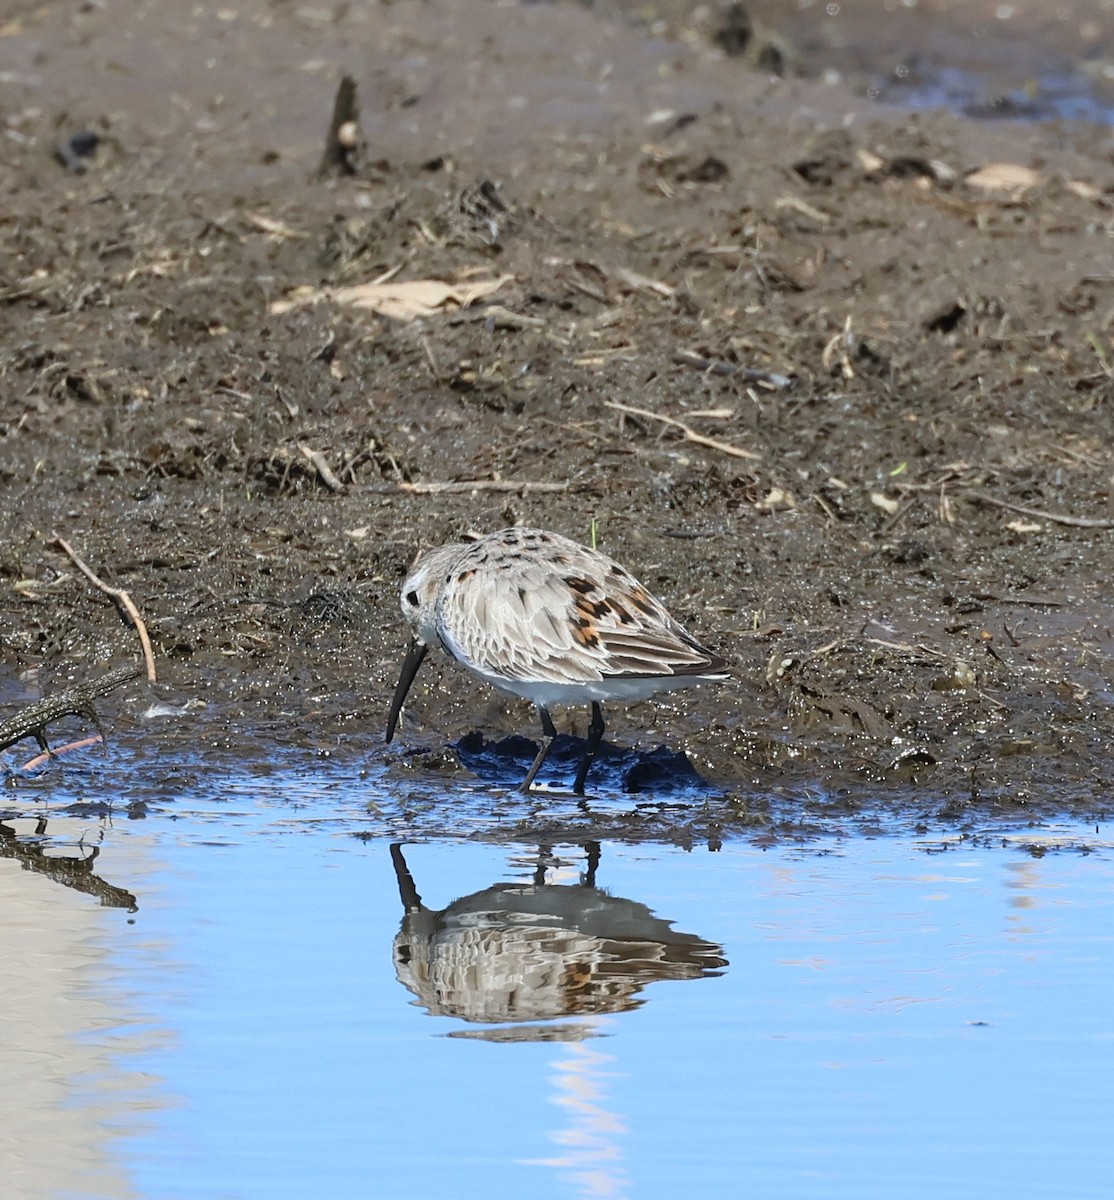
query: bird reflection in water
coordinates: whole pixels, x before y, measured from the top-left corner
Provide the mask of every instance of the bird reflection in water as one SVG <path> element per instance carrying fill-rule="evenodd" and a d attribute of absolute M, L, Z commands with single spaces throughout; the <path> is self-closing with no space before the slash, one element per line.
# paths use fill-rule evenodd
<path fill-rule="evenodd" d="M 393 946 L 397 978 L 430 1014 L 501 1026 L 624 1012 L 640 1006 L 642 988 L 657 980 L 697 979 L 718 974 L 727 964 L 719 945 L 677 930 L 641 903 L 609 895 L 595 884 L 601 848 L 594 842 L 586 847 L 587 865 L 579 885 L 545 883 L 545 851 L 541 852 L 533 883 L 500 883 L 457 900 L 441 911 L 423 905 L 399 844 L 392 845 L 391 853 L 405 914 Z M 490 1040 L 575 1040 L 592 1034 L 591 1026 L 569 1025 L 480 1031 L 470 1034 Z"/>
<path fill-rule="evenodd" d="M 620 1014 L 640 1006 L 642 988 L 656 980 L 697 979 L 719 975 L 727 965 L 720 945 L 676 930 L 638 902 L 608 895 L 595 885 L 601 847 L 590 842 L 580 884 L 546 884 L 546 849 L 539 850 L 534 879 L 530 884 L 498 884 L 462 898 L 437 912 L 423 905 L 399 845 L 392 845 L 391 853 L 405 914 L 393 947 L 397 976 L 431 1015 L 455 1017 L 487 1027 L 454 1032 L 451 1036 L 506 1042 L 543 1041 L 566 1043 L 551 1064 L 552 1101 L 562 1117 L 550 1136 L 558 1152 L 551 1157 L 525 1160 L 564 1173 L 578 1196 L 618 1200 L 629 1193 L 621 1144 L 626 1122 L 609 1106 L 608 1093 L 614 1058 L 587 1044 Z"/>

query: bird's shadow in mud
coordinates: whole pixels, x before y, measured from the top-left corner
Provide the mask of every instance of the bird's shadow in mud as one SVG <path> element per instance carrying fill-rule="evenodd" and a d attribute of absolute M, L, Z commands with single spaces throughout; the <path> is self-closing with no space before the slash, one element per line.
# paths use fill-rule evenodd
<path fill-rule="evenodd" d="M 698 774 L 685 754 L 662 745 L 650 751 L 638 751 L 603 742 L 598 749 L 587 779 L 587 792 L 688 796 L 712 792 L 714 787 Z M 520 785 L 538 749 L 536 742 L 522 735 L 511 735 L 495 741 L 487 741 L 481 732 L 465 734 L 454 746 L 462 765 L 486 783 L 508 786 Z M 586 739 L 561 734 L 555 739 L 537 782 L 550 787 L 570 787 L 586 748 Z"/>

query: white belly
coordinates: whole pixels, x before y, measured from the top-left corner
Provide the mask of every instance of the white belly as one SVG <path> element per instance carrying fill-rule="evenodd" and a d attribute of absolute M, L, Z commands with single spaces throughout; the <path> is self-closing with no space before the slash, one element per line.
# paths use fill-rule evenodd
<path fill-rule="evenodd" d="M 644 699 L 660 691 L 682 688 L 722 680 L 727 676 L 717 674 L 704 676 L 684 675 L 635 678 L 613 677 L 597 681 L 568 683 L 520 680 L 510 680 L 475 671 L 477 675 L 503 693 L 520 697 L 544 707 L 554 704 L 582 704 L 615 700 L 637 700 Z"/>

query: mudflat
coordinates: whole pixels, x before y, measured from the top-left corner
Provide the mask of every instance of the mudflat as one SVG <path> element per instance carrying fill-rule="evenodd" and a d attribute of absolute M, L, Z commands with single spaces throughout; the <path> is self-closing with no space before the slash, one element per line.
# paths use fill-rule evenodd
<path fill-rule="evenodd" d="M 1108 803 L 1113 739 L 1111 551 L 1114 540 L 1114 153 L 1109 129 L 916 114 L 863 101 L 854 88 L 729 54 L 704 15 L 677 6 L 659 24 L 570 4 L 508 6 L 480 1 L 321 6 L 252 1 L 224 8 L 111 0 L 79 9 L 11 4 L 0 37 L 0 317 L 0 635 L 5 701 L 15 703 L 137 657 L 136 636 L 57 544 L 60 536 L 106 581 L 129 592 L 150 629 L 164 700 L 205 706 L 158 724 L 118 706 L 109 721 L 138 739 L 182 740 L 264 758 L 272 741 L 392 763 L 442 751 L 464 733 L 534 732 L 530 709 L 486 693 L 460 671 L 431 666 L 412 696 L 401 748 L 381 742 L 386 710 L 405 643 L 397 586 L 419 549 L 519 522 L 598 542 L 737 670 L 732 683 L 609 710 L 609 736 L 624 744 L 681 748 L 747 822 L 796 797 L 819 794 L 849 808 L 878 801 L 957 819 L 990 811 L 1091 814 Z M 347 74 L 357 101 L 325 153 L 335 94 Z M 568 711 L 563 728 L 584 734 L 588 713 Z"/>

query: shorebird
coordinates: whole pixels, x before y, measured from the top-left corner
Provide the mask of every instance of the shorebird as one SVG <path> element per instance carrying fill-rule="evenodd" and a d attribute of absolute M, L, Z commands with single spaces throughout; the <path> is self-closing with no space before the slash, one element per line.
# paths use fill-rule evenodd
<path fill-rule="evenodd" d="M 726 660 L 697 642 L 627 570 L 604 554 L 554 533 L 515 526 L 469 542 L 445 545 L 419 557 L 400 590 L 401 610 L 413 633 L 389 710 L 385 741 L 392 741 L 405 698 L 430 646 L 439 645 L 453 659 L 503 693 L 527 699 L 537 707 L 543 733 L 542 743 L 520 788 L 529 792 L 556 736 L 549 706 L 561 703 L 591 703 L 591 716 L 585 753 L 575 777 L 574 792 L 580 796 L 605 729 L 601 701 L 642 699 L 659 691 L 728 679 Z"/>

